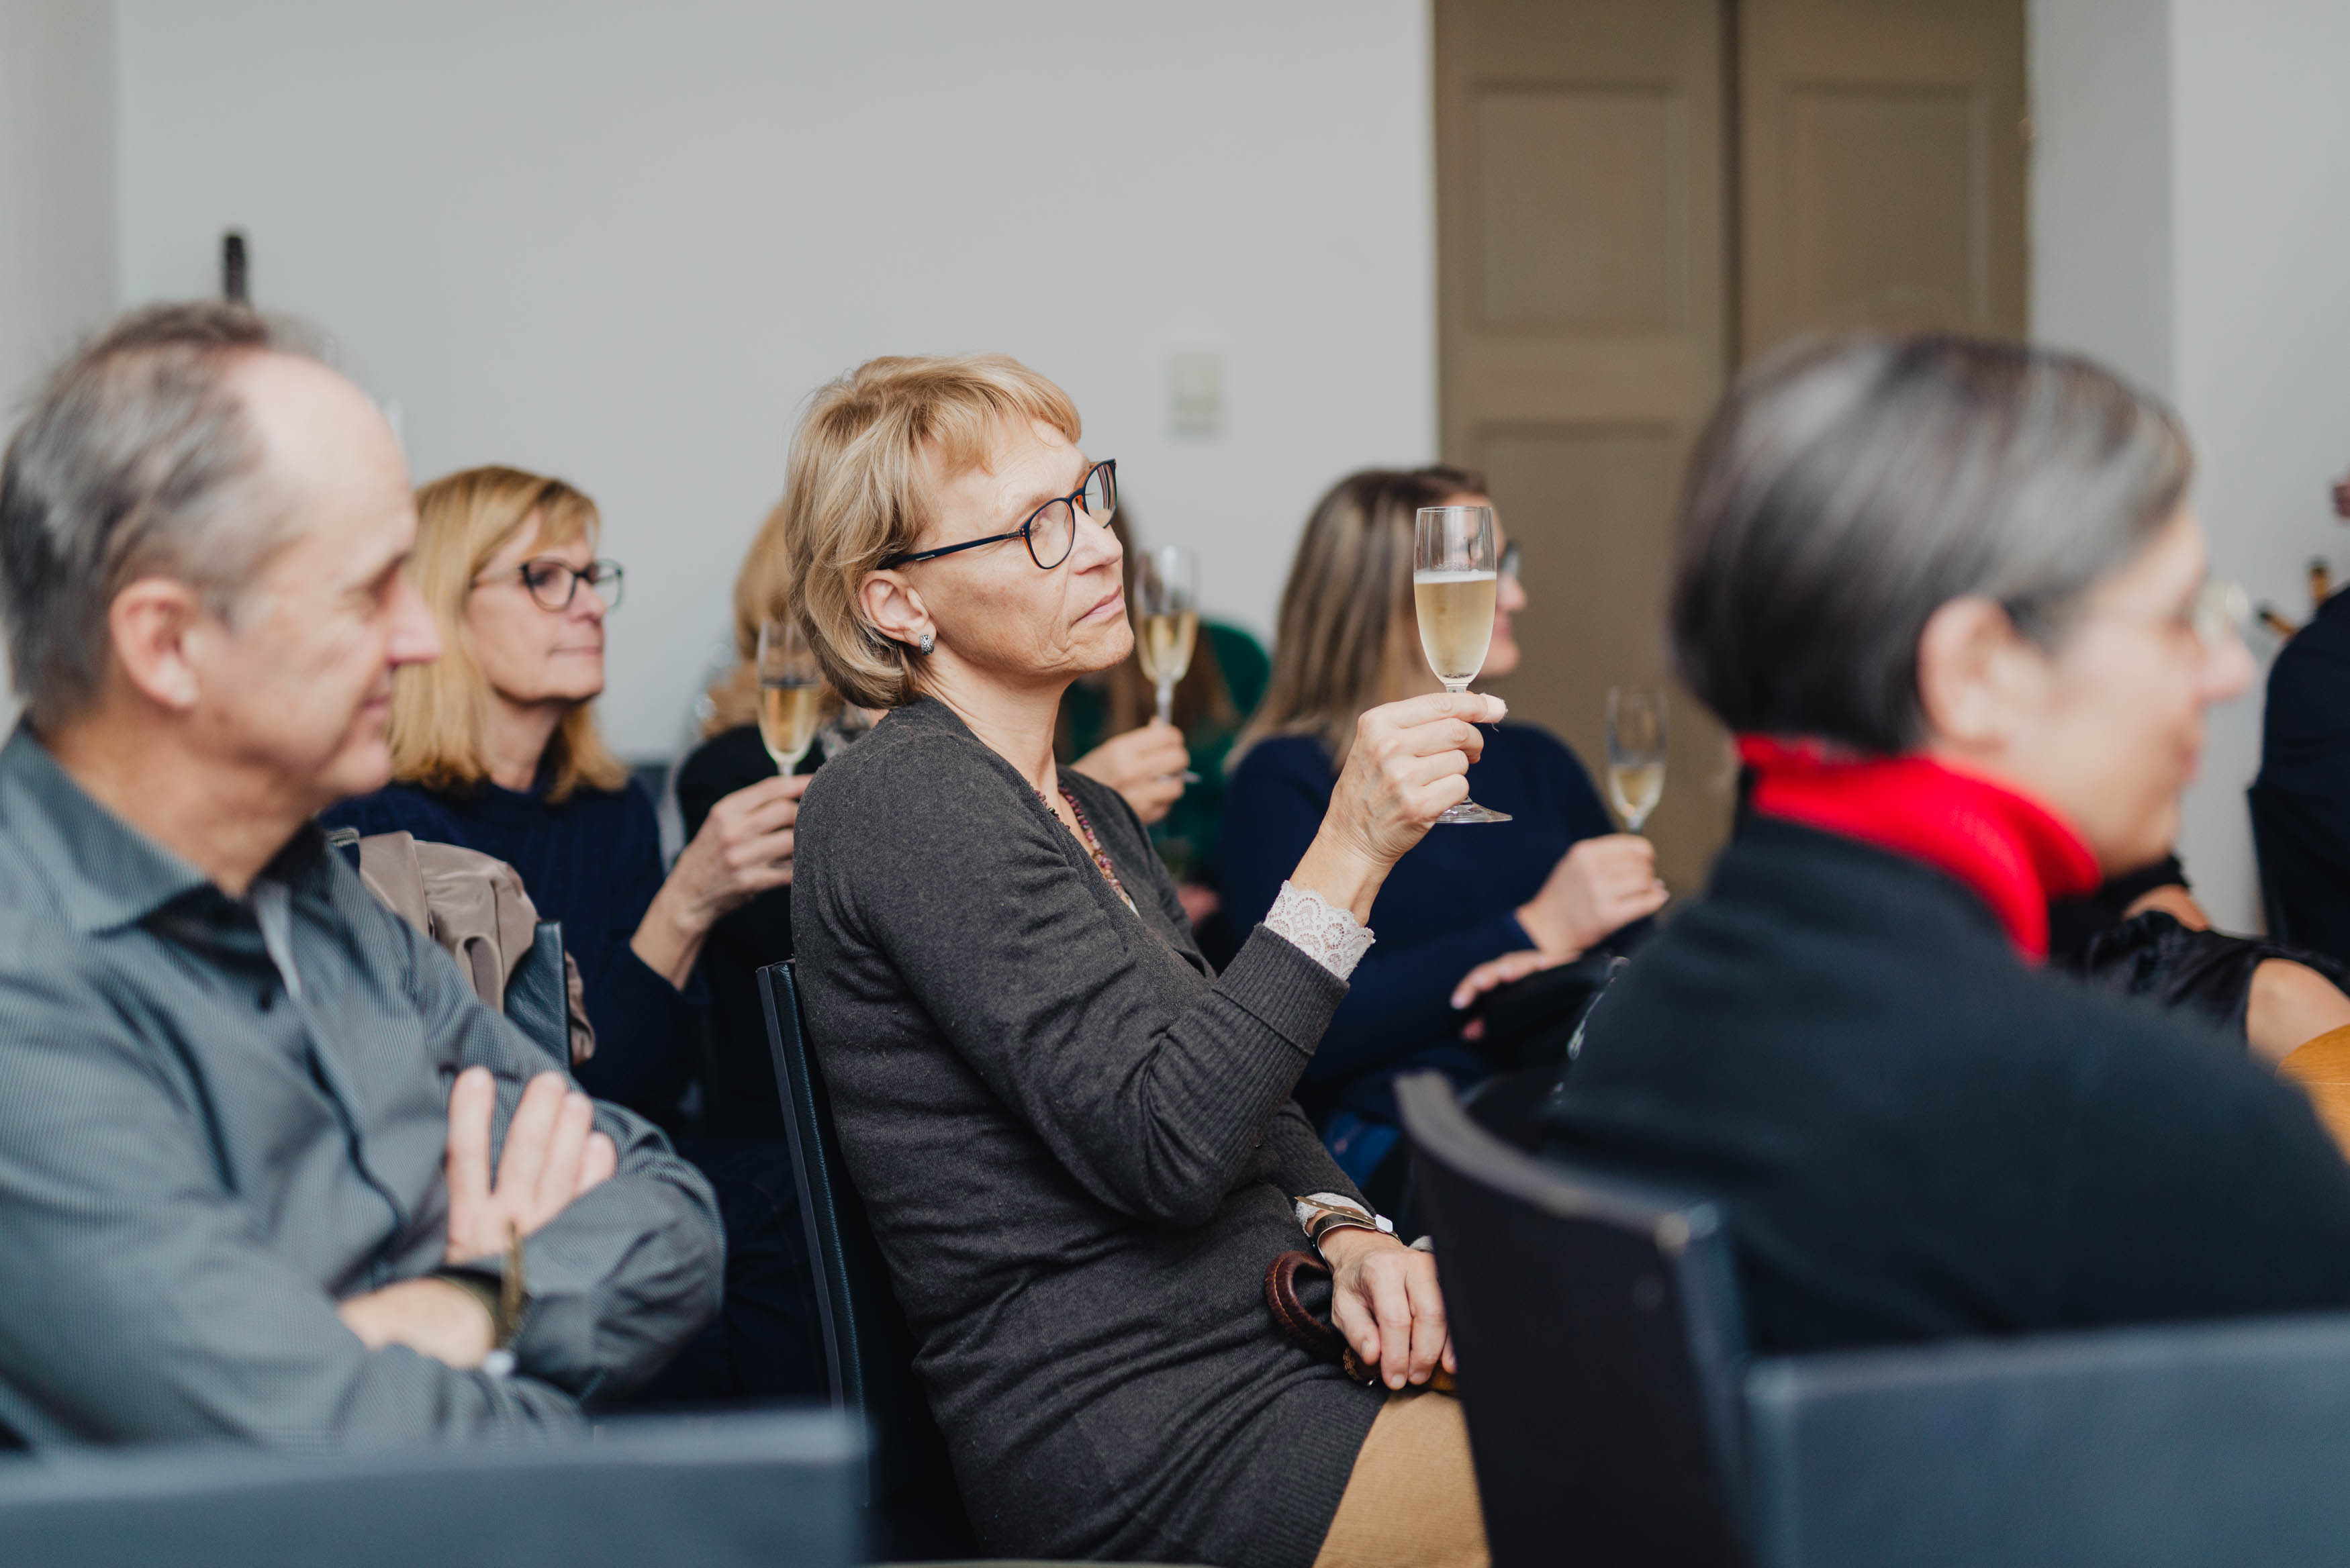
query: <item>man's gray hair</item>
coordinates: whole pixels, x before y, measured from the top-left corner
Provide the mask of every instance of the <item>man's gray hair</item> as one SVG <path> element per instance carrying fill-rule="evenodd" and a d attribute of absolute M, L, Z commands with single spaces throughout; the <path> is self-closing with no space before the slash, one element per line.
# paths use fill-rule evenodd
<path fill-rule="evenodd" d="M 2100 367 L 2074 356 L 1960 337 L 1845 338 L 1800 344 L 1769 358 L 1740 379 L 1713 415 L 1693 454 L 1679 520 L 1669 620 L 1676 673 L 1734 732 L 1815 737 L 1887 755 L 1911 750 L 1926 737 L 1918 684 L 1918 646 L 1929 618 L 1946 601 L 1978 595 L 2000 603 L 2021 633 L 2045 647 L 2062 638 L 2083 592 L 2136 558 L 2178 510 L 2191 474 L 2191 450 L 2173 413 Z"/>
<path fill-rule="evenodd" d="M 0 597 L 15 686 L 35 724 L 54 725 L 83 711 L 101 691 L 109 654 L 109 608 L 120 588 L 145 576 L 170 576 L 201 591 L 210 611 L 228 618 L 270 555 L 289 537 L 293 522 L 262 483 L 262 444 L 229 380 L 237 362 L 256 352 L 320 357 L 314 333 L 236 304 L 200 302 L 154 306 L 125 315 L 51 373 L 0 462 Z"/>

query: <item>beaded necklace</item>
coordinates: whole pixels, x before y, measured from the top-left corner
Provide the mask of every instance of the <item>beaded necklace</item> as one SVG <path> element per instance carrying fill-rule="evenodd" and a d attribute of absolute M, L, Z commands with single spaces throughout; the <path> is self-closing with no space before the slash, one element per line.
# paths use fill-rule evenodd
<path fill-rule="evenodd" d="M 1109 858 L 1099 844 L 1085 811 L 1075 794 L 1064 784 L 1060 786 L 1059 793 L 1070 810 L 1076 826 L 1077 835 L 1101 874 L 1131 912 L 1139 913 L 1133 899 L 1124 888 Z M 1050 803 L 1041 791 L 1036 791 L 1037 798 L 1050 808 Z"/>

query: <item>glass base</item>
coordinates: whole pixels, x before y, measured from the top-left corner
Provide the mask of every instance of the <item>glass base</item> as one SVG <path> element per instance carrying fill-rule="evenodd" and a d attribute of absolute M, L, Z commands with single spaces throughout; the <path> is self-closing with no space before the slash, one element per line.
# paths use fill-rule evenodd
<path fill-rule="evenodd" d="M 1448 808 L 1434 820 L 1434 825 L 1467 825 L 1507 822 L 1514 819 L 1509 815 L 1487 808 L 1470 800 L 1464 800 Z"/>

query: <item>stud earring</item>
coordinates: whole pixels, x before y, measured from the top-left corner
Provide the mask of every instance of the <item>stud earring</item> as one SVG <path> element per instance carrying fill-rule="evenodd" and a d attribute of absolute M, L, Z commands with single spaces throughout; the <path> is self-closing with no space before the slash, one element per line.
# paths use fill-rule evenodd
<path fill-rule="evenodd" d="M 929 655 L 933 650 L 934 638 L 932 633 L 926 630 L 920 637 L 918 646 L 920 654 Z"/>

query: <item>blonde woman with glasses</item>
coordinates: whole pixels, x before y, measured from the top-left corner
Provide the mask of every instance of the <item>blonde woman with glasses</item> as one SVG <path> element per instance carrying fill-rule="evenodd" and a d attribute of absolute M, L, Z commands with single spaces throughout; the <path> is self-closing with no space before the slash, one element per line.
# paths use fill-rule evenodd
<path fill-rule="evenodd" d="M 790 874 L 792 803 L 785 781 L 767 779 L 719 802 L 672 867 L 664 871 L 652 802 L 599 736 L 592 704 L 605 686 L 606 618 L 621 602 L 622 568 L 596 554 L 601 517 L 590 498 L 562 480 L 494 465 L 452 473 L 420 489 L 413 576 L 439 626 L 442 653 L 437 663 L 403 669 L 394 685 L 390 726 L 394 783 L 323 813 L 322 821 L 368 833 L 400 831 L 484 852 L 515 867 L 542 917 L 563 922 L 565 947 L 577 962 L 597 1047 L 575 1070 L 582 1087 L 684 1135 L 679 1102 L 697 1064 L 698 955 L 717 919 Z M 656 1397 L 810 1394 L 821 1386 L 800 1277 L 806 1271 L 787 1171 L 776 1153 L 766 1170 L 740 1168 L 752 1156 L 678 1137 L 717 1189 L 729 1238 L 725 1316 L 653 1390 Z"/>
<path fill-rule="evenodd" d="M 1111 460 L 1081 449 L 1078 412 L 1060 388 L 1009 358 L 878 359 L 817 392 L 793 446 L 786 489 L 794 598 L 831 681 L 847 701 L 890 711 L 806 786 L 794 909 L 803 995 L 845 1157 L 920 1348 L 916 1364 L 983 1546 L 1004 1556 L 1212 1563 L 1241 1568 L 1483 1564 L 1486 1545 L 1458 1401 L 1425 1385 L 1451 1357 L 1435 1261 L 1383 1231 L 1290 1099 L 1372 933 L 1361 923 L 1389 867 L 1453 802 L 1500 701 L 1437 692 L 1365 713 L 1321 835 L 1292 867 L 1287 891 L 1221 974 L 1199 953 L 1177 891 L 1132 808 L 1110 787 L 1055 763 L 1055 721 L 1068 685 L 1131 655 Z M 1264 1304 L 1268 1266 L 1314 1244 L 1334 1270 L 1335 1318 L 1378 1382 L 1365 1386 L 1289 1340 Z"/>

